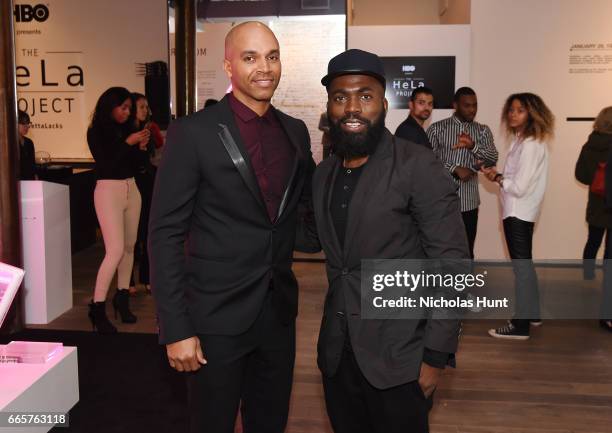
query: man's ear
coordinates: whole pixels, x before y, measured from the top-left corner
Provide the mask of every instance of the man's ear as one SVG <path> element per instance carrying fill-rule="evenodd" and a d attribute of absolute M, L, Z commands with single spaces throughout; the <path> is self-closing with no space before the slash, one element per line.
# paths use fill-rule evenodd
<path fill-rule="evenodd" d="M 410 111 L 411 112 L 413 111 L 414 103 L 411 99 L 409 99 L 408 104 L 408 108 Z"/>
<path fill-rule="evenodd" d="M 454 101 L 452 105 L 454 110 L 457 111 L 457 103 L 455 102 Z"/>
<path fill-rule="evenodd" d="M 388 111 L 388 100 L 385 98 L 384 97 L 383 104 L 385 113 L 389 112 Z"/>
<path fill-rule="evenodd" d="M 231 63 L 228 59 L 224 59 L 223 64 L 223 68 L 226 74 L 231 81 L 232 75 L 232 70 Z"/>

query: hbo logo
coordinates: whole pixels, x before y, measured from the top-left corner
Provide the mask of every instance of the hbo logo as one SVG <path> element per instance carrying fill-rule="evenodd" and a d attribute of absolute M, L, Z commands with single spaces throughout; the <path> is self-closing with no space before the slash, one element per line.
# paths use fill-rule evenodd
<path fill-rule="evenodd" d="M 14 14 L 16 22 L 30 22 L 34 20 L 41 22 L 46 21 L 49 17 L 49 10 L 47 6 L 40 4 L 33 6 L 26 4 L 17 4 L 14 8 Z"/>

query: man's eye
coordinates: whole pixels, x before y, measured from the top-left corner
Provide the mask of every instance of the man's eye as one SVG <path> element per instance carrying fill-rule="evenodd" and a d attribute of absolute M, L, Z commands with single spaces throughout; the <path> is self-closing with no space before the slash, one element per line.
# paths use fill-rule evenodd
<path fill-rule="evenodd" d="M 370 95 L 362 95 L 361 98 L 363 100 L 371 100 L 372 98 L 372 96 Z"/>
<path fill-rule="evenodd" d="M 247 62 L 253 62 L 254 60 L 254 56 L 245 56 L 243 60 Z"/>
<path fill-rule="evenodd" d="M 332 99 L 336 102 L 344 102 L 346 99 L 346 97 L 344 96 L 336 96 Z"/>
<path fill-rule="evenodd" d="M 267 58 L 271 61 L 277 61 L 279 60 L 279 56 L 277 55 L 272 55 Z"/>

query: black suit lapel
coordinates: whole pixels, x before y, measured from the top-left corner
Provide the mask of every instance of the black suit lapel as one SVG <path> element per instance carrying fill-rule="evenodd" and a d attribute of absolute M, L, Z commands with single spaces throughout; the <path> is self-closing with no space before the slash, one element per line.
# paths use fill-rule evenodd
<path fill-rule="evenodd" d="M 276 221 L 280 220 L 286 207 L 295 182 L 295 178 L 299 167 L 299 162 L 303 157 L 302 153 L 301 140 L 294 128 L 291 128 L 285 117 L 285 114 L 275 109 L 276 115 L 283 128 L 295 150 L 294 164 L 280 204 Z"/>
<path fill-rule="evenodd" d="M 342 249 L 331 214 L 331 209 L 332 193 L 334 185 L 342 164 L 341 159 L 336 156 L 330 156 L 330 158 L 334 158 L 335 162 L 331 168 L 325 180 L 324 191 L 322 203 L 323 209 L 322 215 L 324 215 L 330 236 L 329 237 L 334 250 L 338 252 L 338 257 L 342 257 Z"/>
<path fill-rule="evenodd" d="M 364 168 L 350 202 L 348 216 L 347 227 L 344 244 L 343 255 L 345 259 L 348 259 L 351 249 L 355 244 L 355 239 L 362 217 L 367 210 L 369 199 L 372 192 L 383 177 L 385 168 L 384 160 L 391 155 L 392 136 L 386 129 L 374 153 L 370 157 Z"/>
<path fill-rule="evenodd" d="M 227 94 L 218 104 L 222 109 L 219 125 L 221 129 L 218 133 L 220 139 L 247 187 L 267 215 L 267 211 L 260 188 L 251 163 L 249 155 L 243 143 L 229 104 Z"/>

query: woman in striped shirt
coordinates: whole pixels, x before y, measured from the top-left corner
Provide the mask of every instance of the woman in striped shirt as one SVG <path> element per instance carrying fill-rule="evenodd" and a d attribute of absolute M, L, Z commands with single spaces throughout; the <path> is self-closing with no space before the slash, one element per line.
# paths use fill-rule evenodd
<path fill-rule="evenodd" d="M 530 324 L 537 326 L 541 324 L 540 316 L 538 282 L 532 260 L 532 243 L 534 224 L 538 216 L 544 196 L 546 185 L 548 166 L 548 154 L 547 143 L 553 136 L 554 116 L 539 96 L 531 93 L 518 93 L 509 96 L 502 111 L 502 124 L 511 140 L 511 145 L 506 160 L 503 174 L 497 171 L 495 167 L 481 169 L 488 179 L 499 184 L 502 202 L 504 235 L 515 273 L 516 307 L 514 318 L 505 326 L 488 331 L 491 337 L 524 340 L 529 338 Z"/>

